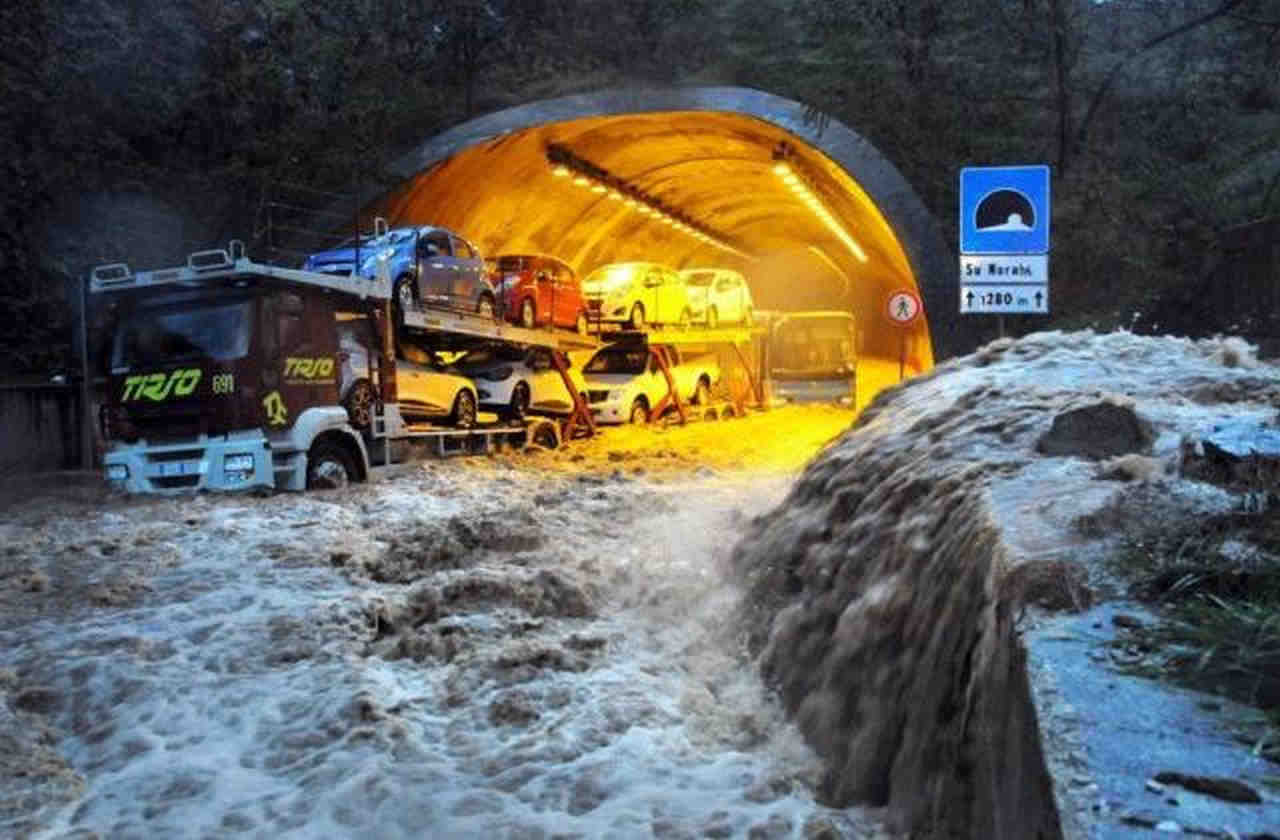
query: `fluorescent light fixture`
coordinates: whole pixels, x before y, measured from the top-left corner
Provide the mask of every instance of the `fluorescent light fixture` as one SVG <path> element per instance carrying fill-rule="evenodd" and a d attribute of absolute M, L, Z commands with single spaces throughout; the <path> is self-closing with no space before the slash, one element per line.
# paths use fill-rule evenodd
<path fill-rule="evenodd" d="M 869 262 L 866 253 L 859 244 L 845 229 L 804 181 L 785 161 L 780 161 L 771 168 L 792 190 L 800 200 L 804 202 L 833 234 L 841 241 L 860 262 Z"/>

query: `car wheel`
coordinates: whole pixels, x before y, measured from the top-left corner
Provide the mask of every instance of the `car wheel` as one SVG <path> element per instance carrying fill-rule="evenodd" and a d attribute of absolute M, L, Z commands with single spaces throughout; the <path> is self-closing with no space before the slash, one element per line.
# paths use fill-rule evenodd
<path fill-rule="evenodd" d="M 642 425 L 647 423 L 649 419 L 649 412 L 647 407 L 643 400 L 637 398 L 632 404 L 629 416 L 629 422 L 634 425 Z"/>
<path fill-rule="evenodd" d="M 522 381 L 517 383 L 513 390 L 507 413 L 509 418 L 515 420 L 521 420 L 526 416 L 530 401 L 530 393 L 529 386 Z"/>
<path fill-rule="evenodd" d="M 371 426 L 372 422 L 375 399 L 375 393 L 371 384 L 367 379 L 359 379 L 352 386 L 342 404 L 347 410 L 351 425 L 356 429 L 363 432 Z"/>
<path fill-rule="evenodd" d="M 702 406 L 709 405 L 711 397 L 709 384 L 705 378 L 700 378 L 699 380 L 692 400 L 695 405 Z"/>
<path fill-rule="evenodd" d="M 408 275 L 403 275 L 396 280 L 394 288 L 394 299 L 396 306 L 396 319 L 399 326 L 404 326 L 404 315 L 406 311 L 415 307 L 417 296 L 412 277 Z"/>
<path fill-rule="evenodd" d="M 645 328 L 645 311 L 643 305 L 638 302 L 633 305 L 629 318 L 629 326 L 633 329 L 639 330 Z"/>
<path fill-rule="evenodd" d="M 707 311 L 706 322 L 707 327 L 713 329 L 718 326 L 718 312 L 715 306 L 710 306 Z"/>
<path fill-rule="evenodd" d="M 355 477 L 355 471 L 346 452 L 338 445 L 325 441 L 320 441 L 313 445 L 307 457 L 307 477 L 306 484 L 308 489 L 341 489 L 349 486 Z"/>
<path fill-rule="evenodd" d="M 589 331 L 589 322 L 586 312 L 579 312 L 576 321 L 576 332 L 580 335 L 586 336 Z"/>
<path fill-rule="evenodd" d="M 450 424 L 458 428 L 467 429 L 472 428 L 476 423 L 476 405 L 475 400 L 470 391 L 464 389 L 457 394 L 450 417 Z"/>
<path fill-rule="evenodd" d="M 534 304 L 531 299 L 526 299 L 521 303 L 520 314 L 520 325 L 527 329 L 532 329 L 536 327 L 536 312 Z"/>
<path fill-rule="evenodd" d="M 493 319 L 495 316 L 495 307 L 493 297 L 486 293 L 481 295 L 477 305 L 477 314 L 488 319 Z"/>

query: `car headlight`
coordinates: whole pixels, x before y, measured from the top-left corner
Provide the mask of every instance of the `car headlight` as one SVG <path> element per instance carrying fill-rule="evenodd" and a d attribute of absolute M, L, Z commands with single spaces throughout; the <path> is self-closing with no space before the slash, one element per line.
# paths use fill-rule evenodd
<path fill-rule="evenodd" d="M 495 382 L 500 382 L 509 378 L 513 372 L 513 368 L 509 366 L 505 366 L 477 374 L 477 378 L 488 381 Z"/>
<path fill-rule="evenodd" d="M 123 481 L 129 479 L 129 471 L 127 465 L 123 464 L 109 464 L 106 468 L 106 475 L 108 480 L 115 481 Z"/>
<path fill-rule="evenodd" d="M 254 460 L 253 455 L 246 453 L 237 453 L 225 456 L 223 464 L 224 472 L 229 473 L 251 473 L 254 469 Z"/>

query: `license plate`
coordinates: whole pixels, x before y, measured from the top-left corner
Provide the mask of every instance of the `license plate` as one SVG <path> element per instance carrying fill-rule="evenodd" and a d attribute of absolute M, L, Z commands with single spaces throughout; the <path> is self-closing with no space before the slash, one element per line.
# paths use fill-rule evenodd
<path fill-rule="evenodd" d="M 194 474 L 198 473 L 199 464 L 187 462 L 162 462 L 159 465 L 159 476 L 174 476 Z"/>

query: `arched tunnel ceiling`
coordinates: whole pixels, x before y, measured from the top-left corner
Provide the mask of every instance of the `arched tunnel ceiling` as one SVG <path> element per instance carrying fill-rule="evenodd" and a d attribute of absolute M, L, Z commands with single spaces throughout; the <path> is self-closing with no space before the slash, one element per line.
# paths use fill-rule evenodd
<path fill-rule="evenodd" d="M 475 119 L 436 137 L 392 166 L 405 182 L 368 205 L 395 225 L 438 224 L 460 231 L 488 255 L 537 252 L 557 255 L 583 274 L 607 262 L 645 259 L 681 268 L 712 265 L 739 268 L 748 278 L 759 309 L 851 309 L 863 327 L 865 353 L 897 355 L 900 335 L 883 314 L 888 296 L 899 287 L 919 289 L 929 315 L 954 312 L 955 263 L 933 220 L 900 174 L 864 140 L 839 123 L 806 121 L 803 106 L 762 92 L 733 88 L 682 88 L 652 91 L 612 91 L 533 103 Z M 727 250 L 644 215 L 618 198 L 556 175 L 547 153 L 552 149 L 565 150 L 707 229 L 736 250 Z M 843 239 L 776 173 L 775 153 L 784 142 L 790 164 L 853 241 Z M 912 353 L 927 365 L 935 351 L 954 351 L 951 331 L 935 319 L 912 330 Z"/>

